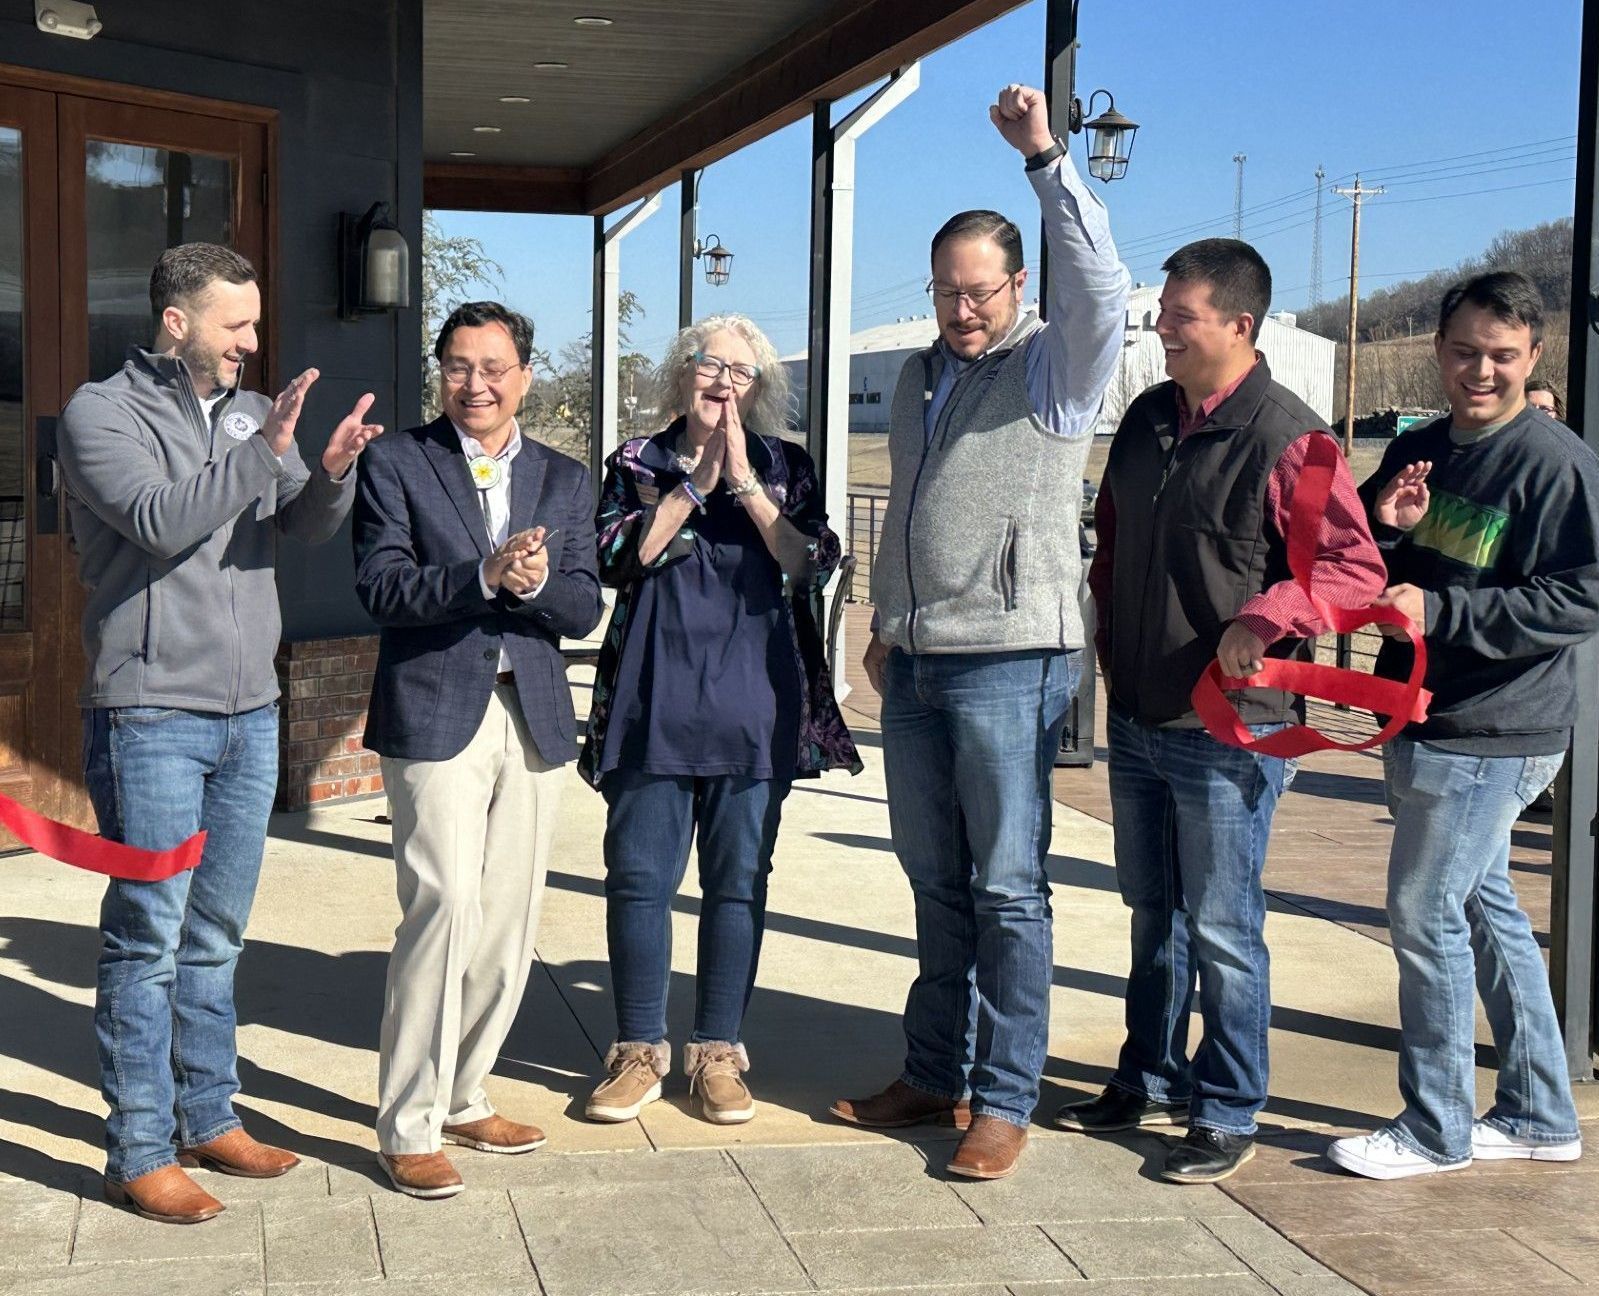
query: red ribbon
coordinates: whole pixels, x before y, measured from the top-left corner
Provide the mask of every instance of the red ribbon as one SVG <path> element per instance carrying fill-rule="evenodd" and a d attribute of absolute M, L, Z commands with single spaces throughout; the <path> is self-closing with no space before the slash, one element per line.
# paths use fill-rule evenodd
<path fill-rule="evenodd" d="M 1377 745 L 1396 735 L 1407 723 L 1425 721 L 1431 696 L 1422 686 L 1426 670 L 1426 648 L 1421 633 L 1408 617 L 1391 607 L 1346 608 L 1326 602 L 1312 589 L 1310 576 L 1317 558 L 1320 526 L 1331 492 L 1340 451 L 1329 434 L 1315 433 L 1293 493 L 1288 540 L 1289 567 L 1295 581 L 1329 629 L 1344 635 L 1370 625 L 1392 625 L 1402 630 L 1413 646 L 1414 656 L 1408 680 L 1400 682 L 1307 661 L 1268 659 L 1262 671 L 1244 678 L 1224 676 L 1219 661 L 1212 661 L 1192 691 L 1191 702 L 1210 734 L 1219 741 L 1253 752 L 1288 759 L 1323 750 L 1359 751 Z M 1362 709 L 1390 718 L 1378 733 L 1364 741 L 1338 742 L 1307 725 L 1293 725 L 1260 738 L 1252 735 L 1223 690 L 1247 687 L 1278 689 Z"/>
<path fill-rule="evenodd" d="M 68 865 L 125 880 L 145 882 L 163 881 L 199 864 L 207 834 L 202 830 L 170 850 L 150 850 L 117 843 L 45 817 L 0 794 L 0 823 L 30 848 Z"/>

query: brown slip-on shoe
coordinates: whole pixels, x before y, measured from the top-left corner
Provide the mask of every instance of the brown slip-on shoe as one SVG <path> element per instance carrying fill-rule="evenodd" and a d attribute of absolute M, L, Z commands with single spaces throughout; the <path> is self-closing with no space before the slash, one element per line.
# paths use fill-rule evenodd
<path fill-rule="evenodd" d="M 300 1159 L 292 1153 L 260 1143 L 239 1127 L 201 1145 L 178 1148 L 178 1164 L 190 1168 L 201 1167 L 232 1176 L 252 1178 L 273 1178 L 281 1175 L 300 1164 Z"/>
<path fill-rule="evenodd" d="M 864 1098 L 838 1100 L 829 1108 L 832 1115 L 846 1122 L 871 1128 L 899 1128 L 928 1123 L 953 1125 L 958 1130 L 967 1130 L 971 1120 L 969 1099 L 956 1100 L 924 1092 L 907 1084 L 902 1080 L 896 1080 L 879 1094 Z"/>
<path fill-rule="evenodd" d="M 451 1197 L 461 1192 L 465 1185 L 443 1151 L 422 1154 L 378 1154 L 378 1160 L 393 1185 L 399 1192 L 419 1199 L 432 1200 Z"/>
<path fill-rule="evenodd" d="M 498 1114 L 492 1114 L 486 1118 L 457 1125 L 445 1125 L 442 1130 L 444 1140 L 453 1144 L 487 1152 L 505 1154 L 519 1154 L 532 1151 L 546 1143 L 546 1134 L 536 1126 L 514 1122 Z"/>
<path fill-rule="evenodd" d="M 106 1179 L 104 1189 L 107 1202 L 130 1209 L 142 1217 L 159 1222 L 177 1224 L 195 1224 L 213 1218 L 225 1209 L 224 1205 L 204 1190 L 178 1165 L 168 1165 L 125 1182 Z"/>
<path fill-rule="evenodd" d="M 950 1173 L 969 1178 L 987 1180 L 1007 1177 L 1015 1171 L 1028 1137 L 1027 1130 L 996 1117 L 978 1115 L 972 1122 L 947 1167 Z"/>

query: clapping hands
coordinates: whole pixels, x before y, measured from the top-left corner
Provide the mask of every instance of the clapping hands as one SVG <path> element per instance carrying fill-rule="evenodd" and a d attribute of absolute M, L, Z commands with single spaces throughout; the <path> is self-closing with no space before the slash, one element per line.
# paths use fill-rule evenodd
<path fill-rule="evenodd" d="M 520 597 L 530 594 L 539 587 L 548 575 L 549 561 L 547 542 L 556 532 L 539 526 L 510 536 L 485 561 L 483 571 L 485 584 L 493 591 L 503 588 Z"/>

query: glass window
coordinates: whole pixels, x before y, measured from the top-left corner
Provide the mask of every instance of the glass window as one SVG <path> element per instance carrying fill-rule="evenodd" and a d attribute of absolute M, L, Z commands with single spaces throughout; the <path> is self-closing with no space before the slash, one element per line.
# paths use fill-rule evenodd
<path fill-rule="evenodd" d="M 230 159 L 91 139 L 86 147 L 86 201 L 88 265 L 89 376 L 101 380 L 121 368 L 129 345 L 148 346 L 154 337 L 147 290 L 151 269 L 160 251 L 183 242 L 201 241 L 233 245 L 233 181 Z"/>
<path fill-rule="evenodd" d="M 27 547 L 25 480 L 26 435 L 24 421 L 23 287 L 24 283 L 22 177 L 22 135 L 18 129 L 0 127 L 0 632 L 26 629 L 24 594 Z"/>

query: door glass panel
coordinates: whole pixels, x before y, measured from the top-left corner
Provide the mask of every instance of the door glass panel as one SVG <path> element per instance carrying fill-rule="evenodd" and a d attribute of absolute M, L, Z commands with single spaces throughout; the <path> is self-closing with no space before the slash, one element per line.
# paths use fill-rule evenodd
<path fill-rule="evenodd" d="M 151 270 L 160 251 L 184 242 L 202 241 L 233 245 L 233 170 L 229 159 L 151 147 L 89 139 L 86 148 L 86 199 L 88 272 L 89 376 L 100 380 L 121 369 L 129 345 L 148 346 L 154 337 L 147 289 Z"/>
<path fill-rule="evenodd" d="M 26 440 L 24 427 L 23 280 L 22 136 L 19 130 L 0 126 L 0 631 L 24 630 L 26 623 L 24 592 L 27 544 L 24 472 Z"/>

